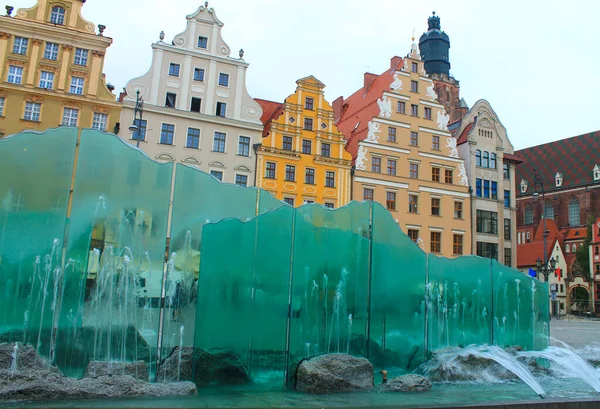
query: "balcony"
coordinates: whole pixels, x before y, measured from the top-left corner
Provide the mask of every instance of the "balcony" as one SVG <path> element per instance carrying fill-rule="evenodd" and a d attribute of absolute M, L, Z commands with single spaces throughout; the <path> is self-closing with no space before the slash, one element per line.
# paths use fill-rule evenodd
<path fill-rule="evenodd" d="M 315 155 L 315 162 L 320 163 L 328 163 L 351 167 L 351 161 L 338 158 L 330 157 L 319 155 Z"/>

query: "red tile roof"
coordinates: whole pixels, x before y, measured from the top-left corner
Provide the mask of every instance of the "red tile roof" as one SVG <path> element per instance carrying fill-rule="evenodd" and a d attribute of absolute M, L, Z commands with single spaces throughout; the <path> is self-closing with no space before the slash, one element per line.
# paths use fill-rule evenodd
<path fill-rule="evenodd" d="M 465 143 L 468 142 L 468 136 L 474 127 L 475 126 L 475 122 L 470 122 L 465 128 L 461 134 L 457 139 L 457 145 L 460 145 Z"/>
<path fill-rule="evenodd" d="M 264 126 L 263 133 L 263 137 L 268 135 L 269 131 L 270 131 L 271 121 L 278 118 L 283 112 L 284 104 L 272 101 L 261 99 L 255 98 L 255 101 L 262 107 L 263 113 L 261 117 L 261 121 Z"/>
<path fill-rule="evenodd" d="M 522 158 L 516 155 L 511 154 L 507 153 L 504 153 L 503 156 L 503 160 L 509 160 L 514 162 L 518 164 L 523 163 L 524 161 Z"/>
<path fill-rule="evenodd" d="M 517 246 L 517 268 L 535 266 L 538 258 L 544 259 L 543 225 L 544 221 L 540 220 L 536 233 L 531 242 L 519 244 Z M 546 219 L 546 230 L 548 230 L 546 253 L 546 258 L 548 260 L 557 241 L 561 247 L 563 246 L 562 235 L 559 230 L 554 221 L 550 219 Z"/>
<path fill-rule="evenodd" d="M 581 227 L 577 228 L 570 228 L 565 238 L 565 240 L 577 240 L 575 239 L 585 240 L 587 237 L 587 228 L 585 227 Z"/>

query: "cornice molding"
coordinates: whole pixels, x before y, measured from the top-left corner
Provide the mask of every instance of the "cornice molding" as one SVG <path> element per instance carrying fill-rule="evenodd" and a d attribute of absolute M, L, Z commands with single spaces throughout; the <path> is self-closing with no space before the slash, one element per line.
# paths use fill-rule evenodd
<path fill-rule="evenodd" d="M 195 57 L 206 60 L 213 60 L 237 66 L 241 66 L 246 68 L 250 65 L 243 60 L 237 59 L 230 57 L 226 57 L 204 52 L 180 48 L 175 47 L 164 43 L 153 43 L 152 46 L 153 49 L 158 49 L 164 51 L 182 55 Z"/>

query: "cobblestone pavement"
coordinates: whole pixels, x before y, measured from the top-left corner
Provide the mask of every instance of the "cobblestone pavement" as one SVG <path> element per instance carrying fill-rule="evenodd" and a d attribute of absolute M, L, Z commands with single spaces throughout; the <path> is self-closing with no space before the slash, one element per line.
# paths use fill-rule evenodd
<path fill-rule="evenodd" d="M 564 319 L 556 320 L 554 319 L 550 321 L 551 344 L 554 345 L 561 346 L 557 340 L 567 343 L 573 348 L 578 349 L 595 342 L 600 344 L 600 320 L 581 319 L 577 319 Z"/>

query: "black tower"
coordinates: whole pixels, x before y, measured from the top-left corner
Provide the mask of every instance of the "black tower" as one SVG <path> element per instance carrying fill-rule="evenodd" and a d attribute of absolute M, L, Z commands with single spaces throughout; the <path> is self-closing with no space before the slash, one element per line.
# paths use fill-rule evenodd
<path fill-rule="evenodd" d="M 434 11 L 432 16 L 428 18 L 428 31 L 421 36 L 419 41 L 419 45 L 421 57 L 424 62 L 425 69 L 428 75 L 435 74 L 444 74 L 448 76 L 450 68 L 449 55 L 450 42 L 447 34 L 440 29 L 440 18 L 436 16 Z"/>

